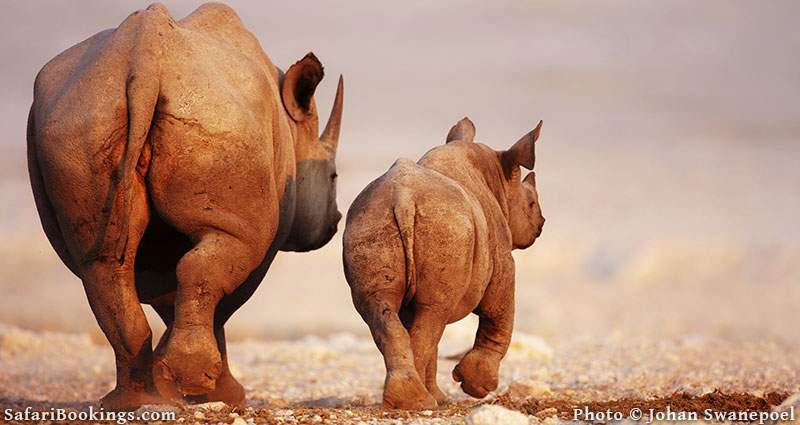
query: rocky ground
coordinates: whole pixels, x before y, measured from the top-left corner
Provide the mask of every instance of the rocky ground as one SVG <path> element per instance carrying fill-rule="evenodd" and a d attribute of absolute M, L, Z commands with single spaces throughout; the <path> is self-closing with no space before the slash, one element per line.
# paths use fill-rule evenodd
<path fill-rule="evenodd" d="M 247 406 L 240 410 L 217 404 L 190 406 L 176 410 L 181 423 L 421 423 L 430 424 L 469 423 L 538 423 L 572 419 L 572 409 L 586 405 L 593 410 L 628 410 L 634 407 L 664 409 L 666 405 L 700 412 L 704 409 L 769 411 L 792 394 L 800 392 L 800 357 L 795 349 L 778 341 L 750 341 L 691 336 L 669 340 L 628 339 L 618 334 L 605 338 L 565 340 L 553 345 L 538 337 L 518 331 L 502 370 L 501 387 L 485 400 L 473 400 L 462 393 L 449 375 L 456 362 L 452 358 L 470 345 L 470 326 L 456 326 L 449 330 L 441 345 L 439 383 L 454 403 L 438 410 L 417 412 L 385 411 L 379 407 L 384 372 L 382 359 L 370 339 L 345 333 L 291 340 L 246 340 L 233 343 L 229 349 L 234 372 L 248 391 Z M 0 324 L 0 407 L 20 410 L 27 406 L 43 411 L 55 406 L 84 411 L 113 386 L 113 355 L 107 345 L 94 343 L 88 335 L 28 331 Z"/>

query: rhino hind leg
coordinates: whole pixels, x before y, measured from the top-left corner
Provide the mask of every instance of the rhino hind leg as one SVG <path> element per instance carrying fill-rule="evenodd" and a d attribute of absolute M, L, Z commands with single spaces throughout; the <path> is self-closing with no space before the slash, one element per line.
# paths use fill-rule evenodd
<path fill-rule="evenodd" d="M 439 402 L 445 402 L 446 398 L 439 388 L 436 381 L 438 345 L 443 333 L 446 324 L 442 312 L 447 310 L 432 307 L 417 308 L 409 332 L 412 350 L 416 369 L 422 378 L 429 393 Z"/>
<path fill-rule="evenodd" d="M 230 293 L 244 281 L 252 270 L 255 256 L 249 245 L 226 233 L 216 230 L 207 232 L 199 238 L 198 242 L 179 262 L 177 268 L 178 285 L 175 302 L 175 319 L 168 338 L 163 345 L 163 350 L 157 350 L 154 366 L 154 379 L 159 392 L 173 398 L 186 395 L 199 396 L 215 392 L 218 380 L 226 368 L 215 331 L 215 311 L 219 302 L 225 294 Z"/>
<path fill-rule="evenodd" d="M 165 401 L 155 389 L 151 369 L 153 355 L 152 348 L 152 333 L 142 308 L 136 291 L 133 265 L 139 241 L 149 218 L 146 199 L 143 186 L 137 185 L 134 189 L 133 202 L 128 230 L 128 242 L 122 262 L 111 256 L 96 257 L 82 264 L 81 273 L 84 288 L 92 310 L 100 326 L 113 348 L 115 355 L 117 373 L 116 386 L 113 390 L 101 399 L 101 405 L 108 410 L 121 410 L 134 409 L 144 404 L 164 403 Z"/>
<path fill-rule="evenodd" d="M 425 378 L 425 385 L 428 391 L 436 400 L 438 405 L 441 406 L 448 402 L 448 398 L 441 390 L 438 385 L 437 380 L 438 356 L 438 345 L 435 346 L 430 355 L 430 359 L 427 364 Z"/>
<path fill-rule="evenodd" d="M 217 323 L 215 326 L 215 336 L 217 340 L 217 345 L 222 358 L 222 372 L 216 381 L 216 385 L 214 390 L 206 394 L 195 396 L 188 396 L 187 401 L 194 403 L 201 403 L 219 401 L 226 403 L 226 405 L 243 407 L 245 399 L 245 391 L 243 386 L 233 376 L 230 370 L 228 361 L 225 336 L 224 325 Z"/>
<path fill-rule="evenodd" d="M 80 278 L 80 269 L 71 257 L 58 222 L 57 216 L 51 203 L 47 196 L 41 171 L 39 167 L 35 143 L 35 131 L 33 119 L 33 110 L 32 108 L 28 118 L 27 139 L 27 154 L 29 174 L 31 185 L 36 206 L 44 232 L 58 256 L 71 272 Z"/>
<path fill-rule="evenodd" d="M 232 375 L 230 371 L 227 356 L 226 342 L 223 322 L 216 320 L 214 330 L 215 336 L 222 359 L 222 370 L 221 375 L 217 379 L 215 389 L 207 394 L 188 396 L 184 400 L 190 403 L 203 403 L 217 401 L 221 401 L 231 406 L 243 406 L 245 399 L 245 393 L 244 388 Z M 163 353 L 164 348 L 170 336 L 174 322 L 174 304 L 162 304 L 153 306 L 167 327 L 158 344 L 155 353 Z"/>
<path fill-rule="evenodd" d="M 151 404 L 164 402 L 154 387 L 151 371 L 152 359 L 152 333 L 136 296 L 132 271 L 121 270 L 117 264 L 102 261 L 98 261 L 84 267 L 84 286 L 92 309 L 100 326 L 114 350 L 116 365 L 116 387 L 101 399 L 101 405 L 108 410 L 121 410 L 134 409 L 143 404 Z"/>
<path fill-rule="evenodd" d="M 354 301 L 360 313 L 369 327 L 376 344 L 383 355 L 386 369 L 386 376 L 383 397 L 383 404 L 385 408 L 416 410 L 436 408 L 436 401 L 427 390 L 415 365 L 410 336 L 400 319 L 398 315 L 399 308 L 390 301 L 381 298 L 384 293 L 371 294 L 361 297 L 358 292 L 354 292 Z"/>

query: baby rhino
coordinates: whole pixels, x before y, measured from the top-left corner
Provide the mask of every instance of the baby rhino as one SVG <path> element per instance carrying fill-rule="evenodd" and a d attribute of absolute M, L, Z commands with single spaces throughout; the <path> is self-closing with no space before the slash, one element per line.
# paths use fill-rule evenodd
<path fill-rule="evenodd" d="M 386 372 L 383 399 L 384 407 L 404 409 L 430 409 L 447 400 L 436 384 L 437 346 L 446 325 L 462 319 L 471 312 L 479 315 L 479 326 L 474 344 L 454 369 L 453 376 L 467 394 L 481 398 L 497 388 L 499 363 L 509 347 L 514 319 L 514 261 L 511 251 L 530 247 L 541 233 L 544 221 L 538 201 L 534 172 L 522 179 L 520 166 L 533 170 L 535 157 L 534 148 L 542 123 L 505 151 L 496 151 L 483 144 L 473 142 L 475 127 L 467 117 L 450 129 L 446 144 L 430 150 L 417 163 L 400 159 L 383 175 L 366 187 L 349 209 L 344 235 L 344 267 L 355 307 L 368 325 L 375 341 L 385 360 Z"/>

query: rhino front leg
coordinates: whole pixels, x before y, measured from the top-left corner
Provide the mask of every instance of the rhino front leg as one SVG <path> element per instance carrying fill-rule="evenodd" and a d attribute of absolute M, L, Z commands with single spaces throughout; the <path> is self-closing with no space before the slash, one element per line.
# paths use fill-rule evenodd
<path fill-rule="evenodd" d="M 461 383 L 462 390 L 475 398 L 482 398 L 497 388 L 499 380 L 499 365 L 507 350 L 510 340 L 512 326 L 494 318 L 481 317 L 477 337 L 474 347 L 464 355 L 453 371 L 454 380 Z"/>
<path fill-rule="evenodd" d="M 474 346 L 464 356 L 453 370 L 453 377 L 467 394 L 481 399 L 497 388 L 499 379 L 499 370 L 500 362 L 505 355 L 511 342 L 514 318 L 514 292 L 513 261 L 512 259 L 510 272 L 506 273 L 507 277 L 495 280 L 490 284 L 481 302 L 476 311 L 480 318 Z"/>
<path fill-rule="evenodd" d="M 222 359 L 222 372 L 217 381 L 216 389 L 207 395 L 208 401 L 221 401 L 232 406 L 243 406 L 245 399 L 245 389 L 232 375 L 229 367 L 225 337 L 224 324 L 218 324 L 215 328 L 215 334 Z"/>
<path fill-rule="evenodd" d="M 172 326 L 174 322 L 174 305 L 170 304 L 152 304 L 151 306 L 156 312 L 165 324 L 166 328 L 164 332 L 161 336 L 157 345 L 154 351 L 155 354 L 162 352 L 165 346 L 171 332 Z"/>
<path fill-rule="evenodd" d="M 180 260 L 177 267 L 178 286 L 175 304 L 175 317 L 169 337 L 164 345 L 163 353 L 159 353 L 154 366 L 155 382 L 160 392 L 176 398 L 185 395 L 202 395 L 215 391 L 217 382 L 225 368 L 215 332 L 214 316 L 217 305 L 223 295 L 231 293 L 245 280 L 258 262 L 257 256 L 247 244 L 228 234 L 219 232 L 212 232 L 203 235 L 197 245 Z"/>

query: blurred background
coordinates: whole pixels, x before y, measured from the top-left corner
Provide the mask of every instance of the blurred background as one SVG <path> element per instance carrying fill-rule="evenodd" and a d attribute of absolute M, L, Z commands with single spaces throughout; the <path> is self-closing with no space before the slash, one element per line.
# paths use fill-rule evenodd
<path fill-rule="evenodd" d="M 800 299 L 800 33 L 797 29 L 800 3 L 792 1 L 492 1 L 473 1 L 347 2 L 229 2 L 277 65 L 285 68 L 311 50 L 323 61 L 327 76 L 316 93 L 321 115 L 327 118 L 338 73 L 346 77 L 345 113 L 338 160 L 340 209 L 344 213 L 356 194 L 400 157 L 416 159 L 443 141 L 450 126 L 465 115 L 476 123 L 478 139 L 496 149 L 507 148 L 541 119 L 545 122 L 537 152 L 537 180 L 547 226 L 534 247 L 517 253 L 517 329 L 540 335 L 552 342 L 581 335 L 673 337 L 681 335 L 711 335 L 737 341 L 769 341 L 799 347 L 798 310 Z M 25 161 L 25 128 L 35 74 L 49 59 L 100 30 L 117 26 L 128 14 L 149 4 L 135 1 L 6 1 L 0 19 L 0 238 L 0 321 L 29 329 L 100 334 L 78 281 L 58 260 L 42 232 L 30 190 Z M 368 330 L 354 310 L 342 271 L 340 234 L 324 248 L 308 254 L 279 254 L 259 291 L 229 323 L 229 338 L 277 338 L 345 331 L 366 335 Z M 196 8 L 200 2 L 163 1 L 178 20 Z"/>

